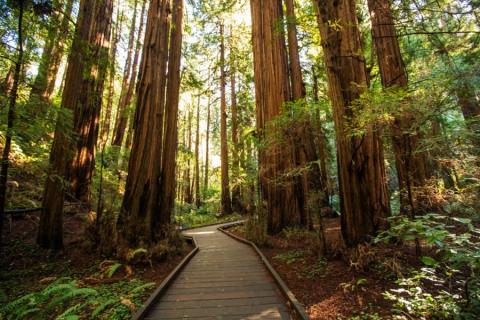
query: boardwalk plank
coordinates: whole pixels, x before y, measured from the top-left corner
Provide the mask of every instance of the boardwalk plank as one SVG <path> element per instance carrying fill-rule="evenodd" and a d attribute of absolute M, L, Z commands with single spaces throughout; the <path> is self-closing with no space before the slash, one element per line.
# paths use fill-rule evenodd
<path fill-rule="evenodd" d="M 186 235 L 194 236 L 200 249 L 198 253 L 183 270 L 168 289 L 156 302 L 148 312 L 145 318 L 150 320 L 165 319 L 193 319 L 197 320 L 206 319 L 291 319 L 288 309 L 275 283 L 254 251 L 248 246 L 234 240 L 220 232 L 213 226 L 185 232 Z"/>

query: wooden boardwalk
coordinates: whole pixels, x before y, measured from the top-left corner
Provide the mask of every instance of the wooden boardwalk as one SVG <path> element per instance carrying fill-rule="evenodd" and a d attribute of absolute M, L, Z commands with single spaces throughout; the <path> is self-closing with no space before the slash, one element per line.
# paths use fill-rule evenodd
<path fill-rule="evenodd" d="M 187 235 L 195 237 L 200 250 L 179 275 L 167 290 L 152 307 L 143 319 L 291 319 L 290 313 L 275 283 L 252 248 L 229 237 L 217 230 L 217 226 L 211 226 L 184 232 Z"/>

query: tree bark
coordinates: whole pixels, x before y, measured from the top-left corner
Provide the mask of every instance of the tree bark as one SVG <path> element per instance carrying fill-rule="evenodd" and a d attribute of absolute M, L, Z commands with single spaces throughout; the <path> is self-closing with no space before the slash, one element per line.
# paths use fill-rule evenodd
<path fill-rule="evenodd" d="M 205 166 L 204 187 L 204 191 L 208 190 L 209 180 L 208 182 L 209 168 L 209 150 L 210 130 L 211 110 L 210 106 L 211 98 L 210 94 L 209 94 L 207 102 L 207 122 L 206 139 L 205 160 Z"/>
<path fill-rule="evenodd" d="M 73 40 L 67 67 L 61 105 L 66 112 L 59 113 L 56 124 L 54 139 L 50 155 L 50 165 L 45 184 L 39 227 L 37 242 L 41 247 L 57 250 L 63 248 L 63 205 L 65 193 L 65 181 L 72 158 L 72 139 L 69 135 L 68 131 L 73 125 L 71 117 L 76 104 L 83 92 L 79 88 L 85 89 L 82 86 L 84 70 L 84 63 L 86 59 L 87 51 L 85 44 L 89 44 L 89 33 L 93 23 L 94 17 L 94 3 L 85 0 L 81 0 L 80 4 L 74 39 Z"/>
<path fill-rule="evenodd" d="M 117 146 L 121 146 L 123 141 L 125 131 L 128 119 L 126 112 L 127 104 L 127 96 L 129 89 L 129 83 L 132 71 L 132 59 L 134 54 L 135 44 L 136 25 L 137 9 L 138 0 L 134 0 L 133 15 L 131 23 L 129 37 L 126 62 L 125 60 L 124 73 L 122 83 L 115 124 L 112 142 L 112 145 Z M 138 37 L 141 35 L 139 33 Z M 138 54 L 137 57 L 138 60 Z"/>
<path fill-rule="evenodd" d="M 176 167 L 176 160 L 178 137 L 178 115 L 179 95 L 181 79 L 180 70 L 183 29 L 183 0 L 173 0 L 173 6 L 172 27 L 170 33 L 170 40 L 169 57 L 167 90 L 166 107 L 165 141 L 163 148 L 164 155 L 163 157 L 161 181 L 162 181 L 160 193 L 161 198 L 159 207 L 164 211 L 162 215 L 166 217 L 161 223 L 169 223 L 173 213 L 176 191 L 175 193 L 176 183 L 175 177 Z"/>
<path fill-rule="evenodd" d="M 100 137 L 100 144 L 99 149 L 103 151 L 103 147 L 107 144 L 111 123 L 111 115 L 113 107 L 113 100 L 115 92 L 115 88 L 116 60 L 116 56 L 118 44 L 121 34 L 123 19 L 123 12 L 121 16 L 118 8 L 117 10 L 117 17 L 118 21 L 115 29 L 112 35 L 112 44 L 110 52 L 109 72 L 108 95 L 103 124 L 101 130 Z"/>
<path fill-rule="evenodd" d="M 232 116 L 231 123 L 232 147 L 232 179 L 234 183 L 232 190 L 232 208 L 235 213 L 243 213 L 243 208 L 241 198 L 241 188 L 239 182 L 240 169 L 239 154 L 239 144 L 238 133 L 239 129 L 237 97 L 236 90 L 236 71 L 234 49 L 233 32 L 231 29 L 230 42 L 230 75 L 231 97 L 231 112 Z"/>
<path fill-rule="evenodd" d="M 342 234 L 346 244 L 351 247 L 368 240 L 380 229 L 386 225 L 386 218 L 390 213 L 383 154 L 380 132 L 373 125 L 369 126 L 361 136 L 352 136 L 346 130 L 347 119 L 354 117 L 350 104 L 367 88 L 367 76 L 364 56 L 360 54 L 362 50 L 354 0 L 329 0 L 323 1 L 315 0 L 314 4 L 318 17 L 323 49 L 329 84 L 329 92 L 333 107 L 337 146 Z M 340 26 L 331 25 L 332 21 L 340 24 Z"/>
<path fill-rule="evenodd" d="M 83 77 L 80 87 L 76 88 L 82 93 L 75 102 L 74 115 L 74 124 L 73 129 L 76 135 L 73 151 L 73 159 L 69 176 L 72 188 L 72 194 L 75 198 L 85 202 L 90 200 L 91 192 L 91 188 L 95 163 L 96 150 L 99 130 L 99 121 L 105 81 L 108 71 L 109 51 L 113 9 L 113 0 L 99 0 L 94 5 L 94 12 L 95 16 L 89 34 L 89 46 L 87 55 L 82 58 L 86 59 Z"/>
<path fill-rule="evenodd" d="M 12 138 L 15 130 L 13 128 L 16 115 L 16 106 L 18 95 L 18 91 L 20 79 L 20 75 L 23 63 L 24 55 L 24 37 L 23 32 L 24 0 L 19 0 L 18 5 L 19 10 L 18 15 L 18 36 L 17 43 L 18 55 L 15 64 L 15 68 L 13 74 L 13 80 L 8 103 L 7 128 L 5 139 L 5 143 L 3 149 L 0 170 L 0 245 L 2 244 L 3 228 L 3 224 L 5 212 L 7 184 L 8 174 Z"/>
<path fill-rule="evenodd" d="M 223 21 L 220 24 L 220 68 L 221 110 L 221 184 L 221 211 L 223 215 L 228 215 L 232 213 L 232 208 L 229 183 L 228 156 L 227 127 L 226 100 L 226 85 L 225 62 L 225 38 Z"/>
<path fill-rule="evenodd" d="M 134 134 L 124 198 L 118 222 L 119 238 L 120 243 L 135 247 L 142 243 L 149 244 L 164 238 L 163 226 L 169 223 L 171 218 L 161 205 L 161 198 L 165 182 L 162 179 L 162 164 L 164 160 L 164 129 L 166 118 L 165 112 L 167 80 L 167 65 L 173 61 L 169 54 L 169 39 L 171 19 L 171 11 L 170 0 L 151 0 L 148 16 L 141 67 L 140 77 L 137 89 L 138 95 L 134 126 Z M 175 143 L 174 136 L 168 136 L 165 144 Z"/>
<path fill-rule="evenodd" d="M 54 90 L 59 68 L 65 51 L 66 42 L 69 32 L 69 27 L 74 0 L 67 0 L 63 13 L 63 19 L 56 10 L 52 17 L 54 21 L 49 29 L 41 57 L 37 75 L 31 89 L 30 96 L 30 102 L 35 103 L 35 109 L 32 114 L 43 117 L 46 113 L 51 102 L 52 95 Z M 61 6 L 63 2 L 55 1 L 54 6 Z"/>
<path fill-rule="evenodd" d="M 268 232 L 273 233 L 280 232 L 285 226 L 301 224 L 301 220 L 304 213 L 298 203 L 298 197 L 295 186 L 295 179 L 286 174 L 295 168 L 295 161 L 294 148 L 283 131 L 289 130 L 277 125 L 273 120 L 281 114 L 284 102 L 290 100 L 291 94 L 288 73 L 288 64 L 284 36 L 284 32 L 278 30 L 278 21 L 282 21 L 283 13 L 281 0 L 274 0 L 262 2 L 251 0 L 253 43 L 254 69 L 257 115 L 257 133 L 260 140 L 266 146 L 259 150 L 259 180 L 260 190 L 268 211 Z"/>
<path fill-rule="evenodd" d="M 422 194 L 422 191 L 416 192 L 416 189 L 423 186 L 427 178 L 427 166 L 425 154 L 418 151 L 420 140 L 420 136 L 417 130 L 410 128 L 415 120 L 413 114 L 406 113 L 396 115 L 392 129 L 392 136 L 397 174 L 399 183 L 400 197 L 402 212 L 407 211 L 413 211 L 417 206 L 416 199 L 418 193 Z M 408 85 L 407 72 L 402 57 L 398 40 L 396 36 L 396 31 L 389 0 L 369 0 L 368 3 L 372 26 L 372 36 L 375 47 L 380 69 L 382 84 L 385 88 L 391 88 L 406 89 Z"/>
<path fill-rule="evenodd" d="M 200 179 L 199 149 L 200 141 L 200 94 L 198 97 L 196 117 L 196 128 L 195 151 L 195 204 L 198 209 L 201 205 L 200 183 Z"/>

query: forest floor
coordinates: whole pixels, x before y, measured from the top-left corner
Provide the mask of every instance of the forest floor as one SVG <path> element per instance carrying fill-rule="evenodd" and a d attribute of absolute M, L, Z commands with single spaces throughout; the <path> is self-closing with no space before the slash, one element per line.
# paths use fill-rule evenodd
<path fill-rule="evenodd" d="M 129 319 L 134 312 L 142 305 L 149 295 L 194 247 L 186 244 L 179 254 L 170 257 L 164 261 L 151 261 L 147 263 L 131 265 L 104 257 L 85 245 L 85 229 L 87 214 L 77 209 L 73 209 L 65 214 L 64 228 L 65 234 L 64 239 L 65 247 L 63 251 L 57 254 L 53 254 L 36 246 L 35 241 L 39 218 L 38 214 L 28 214 L 11 220 L 6 226 L 5 245 L 0 248 L 0 300 L 0 304 L 5 305 L 25 295 L 36 292 L 45 293 L 46 288 L 58 282 L 63 284 L 74 281 L 76 287 L 94 289 L 98 296 L 98 302 L 93 302 L 91 307 L 83 311 L 84 316 L 101 305 L 108 304 L 102 311 L 100 319 Z M 66 310 L 72 305 L 67 303 L 51 314 L 54 318 Z M 109 297 L 118 298 L 118 303 L 110 303 Z M 77 303 L 74 298 L 72 303 Z"/>
<path fill-rule="evenodd" d="M 292 230 L 289 235 L 268 236 L 266 244 L 259 247 L 300 302 L 304 305 L 309 316 L 313 319 L 389 319 L 392 314 L 392 303 L 384 299 L 383 293 L 396 287 L 394 281 L 396 277 L 394 273 L 419 265 L 413 250 L 396 248 L 373 248 L 366 247 L 357 254 L 353 260 L 344 256 L 339 250 L 340 232 L 340 220 L 336 219 L 325 219 L 325 232 L 330 253 L 328 260 L 312 252 L 316 245 L 308 233 Z M 245 239 L 245 226 L 238 226 L 227 230 Z M 379 249 L 384 252 L 379 255 Z"/>

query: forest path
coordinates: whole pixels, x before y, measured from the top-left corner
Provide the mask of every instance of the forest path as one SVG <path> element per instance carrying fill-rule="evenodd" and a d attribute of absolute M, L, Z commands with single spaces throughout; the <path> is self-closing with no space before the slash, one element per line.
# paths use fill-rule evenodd
<path fill-rule="evenodd" d="M 219 225 L 184 231 L 186 235 L 195 237 L 200 250 L 182 271 L 167 290 L 152 307 L 143 319 L 291 319 L 288 309 L 274 281 L 252 248 L 231 238 L 217 230 Z"/>

